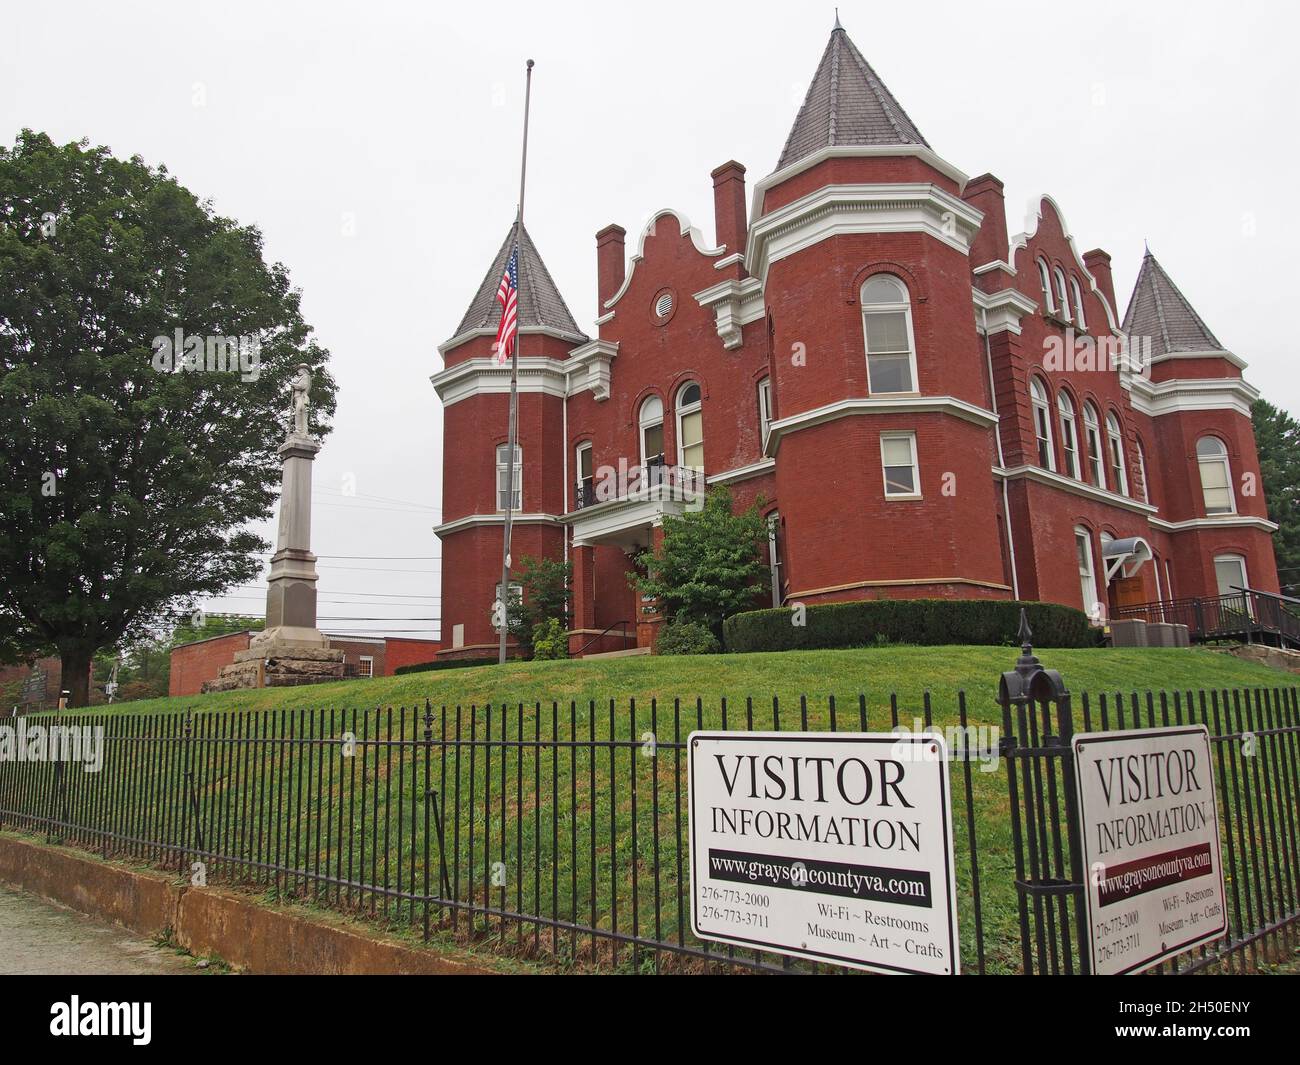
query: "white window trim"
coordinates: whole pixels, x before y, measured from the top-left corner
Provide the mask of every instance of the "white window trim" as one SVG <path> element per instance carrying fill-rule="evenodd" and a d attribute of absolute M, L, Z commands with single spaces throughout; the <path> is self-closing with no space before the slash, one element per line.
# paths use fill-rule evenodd
<path fill-rule="evenodd" d="M 1218 577 L 1217 568 L 1220 563 L 1226 563 L 1230 562 L 1238 564 L 1241 578 L 1240 588 L 1250 588 L 1245 556 L 1234 553 L 1229 553 L 1213 556 L 1213 564 L 1215 568 L 1216 586 L 1216 593 L 1221 595 L 1228 594 L 1233 594 L 1230 590 L 1226 593 L 1218 589 Z"/>
<path fill-rule="evenodd" d="M 1114 487 L 1116 492 L 1127 497 L 1130 493 L 1127 476 L 1126 461 L 1123 443 L 1123 432 L 1116 415 L 1112 412 L 1107 414 L 1105 421 L 1109 463 L 1112 471 L 1117 471 L 1118 484 Z"/>
<path fill-rule="evenodd" d="M 1053 435 L 1050 401 L 1046 387 L 1036 375 L 1030 378 L 1030 392 L 1036 455 L 1040 465 L 1052 472 L 1056 472 L 1056 460 Z M 1047 461 L 1044 467 L 1041 452 L 1044 441 Z"/>
<path fill-rule="evenodd" d="M 1063 319 L 1069 320 L 1071 316 L 1068 288 L 1063 270 L 1059 266 L 1052 269 L 1056 284 L 1056 293 L 1061 305 L 1060 314 Z"/>
<path fill-rule="evenodd" d="M 1084 310 L 1082 290 L 1077 278 L 1072 273 L 1070 280 L 1072 291 L 1074 297 L 1076 321 L 1080 329 L 1087 330 L 1086 316 Z"/>
<path fill-rule="evenodd" d="M 911 298 L 910 291 L 901 279 L 892 274 L 884 275 L 896 282 L 907 296 L 906 302 L 867 304 L 863 301 L 861 315 L 866 366 L 868 394 L 874 396 L 903 396 L 920 395 Z M 909 369 L 912 389 L 903 391 L 877 391 L 871 384 L 871 357 L 867 332 L 867 316 L 876 313 L 895 313 L 904 312 L 908 347 Z M 874 274 L 863 283 L 859 291 L 859 300 L 862 301 L 862 292 L 871 281 L 880 275 Z"/>
<path fill-rule="evenodd" d="M 771 391 L 771 376 L 762 378 L 758 384 L 758 404 L 760 428 L 760 436 L 761 448 L 765 450 L 772 420 Z"/>
<path fill-rule="evenodd" d="M 1068 468 L 1064 472 L 1076 480 L 1083 481 L 1079 444 L 1078 422 L 1073 403 L 1068 393 L 1062 390 L 1058 394 L 1057 402 L 1062 438 L 1062 448 Z"/>
<path fill-rule="evenodd" d="M 1095 406 L 1089 402 L 1085 402 L 1083 406 L 1084 446 L 1083 459 L 1087 474 L 1086 482 L 1103 490 L 1108 490 L 1106 445 L 1102 435 L 1100 416 Z M 1095 481 L 1092 457 L 1094 440 L 1096 445 L 1095 451 L 1097 456 L 1096 477 Z"/>
<path fill-rule="evenodd" d="M 497 513 L 505 513 L 506 508 L 501 506 L 502 483 L 508 467 L 508 460 L 503 460 L 502 455 L 509 447 L 509 443 L 497 445 L 495 453 L 496 459 L 496 472 L 494 484 L 494 500 Z M 518 486 L 513 495 L 514 504 L 513 512 L 522 511 L 523 507 L 522 445 L 516 445 L 514 476 L 517 480 Z"/>
<path fill-rule="evenodd" d="M 369 678 L 374 678 L 374 660 L 373 656 L 359 656 L 358 675 Z M 368 671 L 362 673 L 362 666 L 369 665 Z"/>
<path fill-rule="evenodd" d="M 1086 547 L 1085 554 L 1087 572 L 1078 570 L 1079 585 L 1084 612 L 1095 619 L 1096 615 L 1095 608 L 1100 602 L 1097 592 L 1096 579 L 1096 568 L 1093 547 L 1092 534 L 1085 528 L 1077 525 L 1074 529 L 1076 540 L 1076 556 L 1079 537 L 1083 539 Z M 1086 578 L 1087 584 L 1083 584 Z"/>
<path fill-rule="evenodd" d="M 1050 269 L 1045 260 L 1041 258 L 1036 259 L 1040 276 L 1040 284 L 1045 305 L 1044 309 L 1045 313 L 1055 313 L 1056 309 L 1051 280 Z"/>
<path fill-rule="evenodd" d="M 920 485 L 919 468 L 916 435 L 915 431 L 892 431 L 880 433 L 880 443 L 882 482 L 885 498 L 892 501 L 918 500 L 923 498 Z M 909 445 L 913 484 L 915 489 L 911 492 L 889 492 L 888 479 L 886 475 L 885 446 L 887 440 L 907 439 Z"/>
<path fill-rule="evenodd" d="M 512 599 L 522 601 L 523 595 L 523 585 L 517 582 L 511 581 L 508 586 L 509 594 Z M 498 581 L 494 586 L 494 594 L 493 609 L 501 600 L 501 583 Z M 494 626 L 494 632 L 500 635 L 503 628 Z"/>
<path fill-rule="evenodd" d="M 1207 517 L 1216 517 L 1238 513 L 1237 508 L 1230 461 L 1227 447 L 1222 440 L 1214 436 L 1203 436 L 1196 441 L 1196 454 L 1198 466 L 1198 477 L 1202 490 L 1202 507 Z M 1205 464 L 1217 464 L 1222 466 L 1229 499 L 1229 511 L 1211 511 L 1205 497 L 1206 491 L 1203 473 Z M 1199 450 L 1201 440 L 1213 440 L 1222 449 L 1221 453 L 1211 457 L 1201 457 Z"/>
<path fill-rule="evenodd" d="M 678 400 L 675 404 L 676 465 L 680 468 L 685 469 L 682 423 L 684 418 L 696 413 L 700 413 L 700 439 L 697 445 L 701 452 L 701 472 L 703 472 L 703 455 L 705 448 L 705 438 L 703 430 L 702 405 L 702 388 L 697 381 L 685 381 L 678 389 L 676 393 Z M 700 399 L 690 404 L 681 405 L 680 398 L 684 391 L 693 386 L 700 390 Z"/>
<path fill-rule="evenodd" d="M 648 455 L 646 448 L 646 429 L 658 426 L 662 432 L 664 422 L 662 399 L 656 394 L 645 398 L 642 402 L 638 415 L 641 461 L 642 466 L 648 465 L 649 459 L 657 456 L 663 452 L 656 453 L 656 456 Z M 653 399 L 659 402 L 660 410 L 657 418 L 646 416 L 645 410 Z"/>

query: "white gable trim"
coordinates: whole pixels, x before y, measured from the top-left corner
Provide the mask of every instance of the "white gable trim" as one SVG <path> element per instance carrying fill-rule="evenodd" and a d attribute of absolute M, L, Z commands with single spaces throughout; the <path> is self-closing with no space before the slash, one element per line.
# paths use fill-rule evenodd
<path fill-rule="evenodd" d="M 704 256 L 715 257 L 723 255 L 726 250 L 725 245 L 714 248 L 707 247 L 702 233 L 697 227 L 693 226 L 685 215 L 671 208 L 665 208 L 656 212 L 645 225 L 638 239 L 637 250 L 630 258 L 623 283 L 617 292 L 602 305 L 607 309 L 613 308 L 626 292 L 630 286 L 637 264 L 643 260 L 645 243 L 648 237 L 655 234 L 659 219 L 670 216 L 678 223 L 680 236 L 689 235 L 697 252 Z"/>

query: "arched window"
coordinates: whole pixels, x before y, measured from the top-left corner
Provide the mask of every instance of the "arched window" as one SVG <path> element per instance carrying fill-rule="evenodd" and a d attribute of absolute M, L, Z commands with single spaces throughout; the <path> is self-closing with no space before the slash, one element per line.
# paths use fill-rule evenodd
<path fill-rule="evenodd" d="M 641 447 L 641 460 L 643 465 L 649 467 L 662 465 L 664 460 L 663 404 L 659 396 L 651 395 L 644 400 L 641 406 L 639 418 Z"/>
<path fill-rule="evenodd" d="M 1086 329 L 1087 325 L 1084 308 L 1084 304 L 1081 287 L 1077 278 L 1071 275 L 1071 286 L 1074 298 L 1074 304 L 1076 321 L 1080 329 Z"/>
<path fill-rule="evenodd" d="M 1118 417 L 1112 411 L 1106 415 L 1106 425 L 1112 490 L 1124 495 L 1129 495 L 1124 457 L 1122 432 Z"/>
<path fill-rule="evenodd" d="M 1046 260 L 1040 259 L 1036 260 L 1040 276 L 1040 282 L 1043 299 L 1043 309 L 1045 313 L 1054 313 L 1056 308 L 1053 296 L 1049 270 Z"/>
<path fill-rule="evenodd" d="M 704 466 L 701 389 L 697 383 L 691 382 L 682 386 L 677 393 L 676 415 L 678 466 L 703 472 Z"/>
<path fill-rule="evenodd" d="M 1055 459 L 1051 431 L 1051 420 L 1047 392 L 1045 387 L 1039 378 L 1033 376 L 1030 381 L 1031 402 L 1039 466 L 1055 472 Z"/>
<path fill-rule="evenodd" d="M 1148 480 L 1144 446 L 1139 438 L 1136 442 L 1136 456 L 1141 483 L 1140 488 L 1140 500 L 1145 503 L 1150 503 L 1151 497 L 1150 486 Z"/>
<path fill-rule="evenodd" d="M 1082 479 L 1079 460 L 1077 421 L 1073 403 L 1068 393 L 1063 390 L 1058 393 L 1058 403 L 1062 441 L 1062 447 L 1065 459 L 1065 472 L 1075 479 Z"/>
<path fill-rule="evenodd" d="M 917 391 L 914 339 L 909 293 L 903 283 L 893 275 L 877 274 L 867 280 L 861 289 L 861 297 L 868 371 L 868 389 L 873 394 L 908 393 Z"/>
<path fill-rule="evenodd" d="M 1070 305 L 1065 276 L 1061 268 L 1057 267 L 1053 270 L 1056 282 L 1056 292 L 1060 307 L 1060 316 L 1067 321 L 1070 317 Z"/>
<path fill-rule="evenodd" d="M 1083 407 L 1084 427 L 1088 480 L 1097 487 L 1105 489 L 1106 485 L 1099 416 L 1095 406 L 1090 402 L 1086 402 Z"/>
<path fill-rule="evenodd" d="M 1235 513 L 1235 502 L 1232 490 L 1230 467 L 1226 445 L 1218 437 L 1206 436 L 1197 441 L 1197 456 L 1206 515 Z"/>
<path fill-rule="evenodd" d="M 1085 613 L 1095 617 L 1099 603 L 1097 592 L 1091 535 L 1085 527 L 1074 528 L 1076 551 L 1082 606 Z"/>

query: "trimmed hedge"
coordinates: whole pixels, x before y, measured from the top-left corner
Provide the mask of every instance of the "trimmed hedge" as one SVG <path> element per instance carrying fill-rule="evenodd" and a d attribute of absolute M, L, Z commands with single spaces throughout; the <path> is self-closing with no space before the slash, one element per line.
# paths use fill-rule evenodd
<path fill-rule="evenodd" d="M 394 670 L 394 675 L 458 668 L 463 668 L 498 664 L 497 656 L 490 658 L 479 658 L 436 661 L 412 664 L 399 667 Z"/>
<path fill-rule="evenodd" d="M 919 599 L 915 600 L 868 600 L 806 605 L 806 625 L 794 625 L 794 608 L 765 609 L 737 614 L 724 620 L 724 644 L 728 653 L 868 647 L 883 643 L 925 645 L 1015 645 L 1021 607 L 1026 610 L 1035 646 L 1073 648 L 1100 646 L 1101 636 L 1081 610 L 1050 603 L 1012 601 Z"/>

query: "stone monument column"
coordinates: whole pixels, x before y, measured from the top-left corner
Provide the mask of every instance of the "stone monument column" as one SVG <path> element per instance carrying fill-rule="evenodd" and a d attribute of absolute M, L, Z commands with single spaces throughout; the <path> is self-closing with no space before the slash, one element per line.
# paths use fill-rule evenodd
<path fill-rule="evenodd" d="M 304 684 L 342 678 L 344 651 L 330 648 L 329 641 L 317 628 L 316 557 L 310 550 L 312 465 L 321 445 L 308 432 L 309 393 L 312 379 L 307 364 L 300 364 L 292 385 L 292 419 L 283 444 L 277 449 L 282 461 L 282 488 L 276 547 L 268 580 L 264 631 L 252 636 L 247 650 L 235 653 L 233 665 L 222 667 L 216 680 L 205 684 L 205 690 Z"/>

